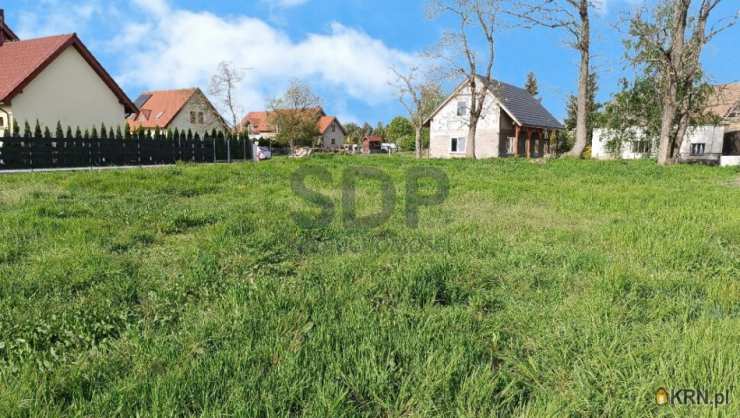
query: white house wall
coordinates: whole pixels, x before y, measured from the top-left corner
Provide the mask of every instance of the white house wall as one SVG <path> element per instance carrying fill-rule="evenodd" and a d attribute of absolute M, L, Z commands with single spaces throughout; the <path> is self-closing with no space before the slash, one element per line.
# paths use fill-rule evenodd
<path fill-rule="evenodd" d="M 469 89 L 466 89 L 444 105 L 431 121 L 430 126 L 430 154 L 432 158 L 456 158 L 465 157 L 465 153 L 451 153 L 450 148 L 450 142 L 452 138 L 466 138 L 468 131 L 468 115 L 457 116 L 458 102 L 465 101 L 470 110 L 472 98 Z M 482 116 L 477 126 L 476 139 L 476 158 L 491 158 L 499 156 L 498 147 L 500 108 L 495 97 L 489 93 L 486 99 Z"/>
<path fill-rule="evenodd" d="M 698 126 L 689 129 L 683 142 L 680 151 L 680 159 L 686 161 L 719 161 L 719 157 L 722 153 L 724 141 L 724 132 L 725 128 L 722 126 Z M 592 150 L 592 158 L 597 159 L 637 159 L 649 157 L 651 153 L 636 153 L 632 151 L 631 143 L 626 142 L 622 144 L 620 152 L 615 155 L 609 152 L 607 144 L 610 137 L 608 129 L 595 129 L 593 133 Z M 691 144 L 705 143 L 705 150 L 703 156 L 691 156 Z M 632 128 L 633 134 L 630 136 L 638 141 L 644 139 L 644 130 L 641 128 Z"/>
<path fill-rule="evenodd" d="M 625 160 L 646 158 L 650 156 L 650 153 L 645 153 L 633 152 L 633 148 L 631 142 L 624 142 L 621 147 L 620 152 L 616 154 L 610 153 L 608 147 L 608 142 L 611 136 L 609 130 L 598 128 L 593 131 L 592 149 L 591 156 L 594 159 L 607 160 L 616 158 Z M 630 137 L 638 141 L 644 140 L 644 129 L 640 128 L 631 128 L 632 133 Z"/>
<path fill-rule="evenodd" d="M 345 136 L 341 129 L 336 120 L 334 120 L 330 126 L 326 130 L 322 138 L 322 147 L 326 149 L 337 149 L 341 148 L 345 140 Z M 332 140 L 335 142 L 332 145 Z"/>
<path fill-rule="evenodd" d="M 173 131 L 176 129 L 183 131 L 192 130 L 193 134 L 197 133 L 202 137 L 206 132 L 210 133 L 214 130 L 228 132 L 228 127 L 224 124 L 222 120 L 205 101 L 205 97 L 195 94 L 188 101 L 177 116 L 169 124 L 168 129 Z M 197 113 L 204 112 L 204 123 L 202 124 L 197 122 Z M 190 116 L 191 112 L 196 112 L 196 123 L 191 123 Z"/>
<path fill-rule="evenodd" d="M 109 127 L 124 125 L 125 111 L 124 105 L 120 103 L 118 98 L 74 47 L 70 46 L 64 51 L 26 86 L 21 93 L 12 99 L 10 110 L 21 130 L 26 120 L 33 128 L 37 119 L 41 125 L 48 127 L 53 133 L 58 121 L 65 127 L 87 129 L 100 126 L 102 122 Z"/>
<path fill-rule="evenodd" d="M 724 138 L 725 126 L 700 126 L 689 128 L 680 150 L 680 158 L 683 160 L 700 160 L 719 161 L 719 158 L 722 154 L 724 142 Z M 701 144 L 705 144 L 704 156 L 691 156 L 691 148 L 692 144 Z"/>

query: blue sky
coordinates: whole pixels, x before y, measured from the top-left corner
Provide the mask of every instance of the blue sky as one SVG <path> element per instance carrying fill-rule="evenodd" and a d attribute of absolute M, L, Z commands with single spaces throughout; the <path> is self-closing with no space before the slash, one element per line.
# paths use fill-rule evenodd
<path fill-rule="evenodd" d="M 133 99 L 145 89 L 199 86 L 205 90 L 210 76 L 220 61 L 232 61 L 245 70 L 245 79 L 238 98 L 244 111 L 263 109 L 269 100 L 279 95 L 292 79 L 300 79 L 310 84 L 320 96 L 328 113 L 336 114 L 345 122 L 386 122 L 403 111 L 389 82 L 393 79 L 390 67 L 402 67 L 414 61 L 419 53 L 434 45 L 452 22 L 445 18 L 432 21 L 425 18 L 425 0 L 136 0 L 111 2 L 102 0 L 3 0 L 7 22 L 24 38 L 76 32 Z M 521 86 L 530 70 L 537 75 L 544 104 L 558 118 L 564 118 L 566 97 L 576 89 L 578 55 L 566 46 L 564 33 L 545 29 L 502 28 L 497 35 L 496 78 Z M 600 79 L 599 100 L 607 100 L 617 87 L 617 81 L 631 72 L 623 61 L 622 35 L 615 28 L 620 16 L 641 4 L 642 0 L 601 0 L 601 6 L 594 16 L 594 65 Z M 703 58 L 707 73 L 714 83 L 740 81 L 740 25 L 720 34 L 706 49 Z M 738 0 L 724 0 L 715 16 L 731 16 L 738 13 Z"/>

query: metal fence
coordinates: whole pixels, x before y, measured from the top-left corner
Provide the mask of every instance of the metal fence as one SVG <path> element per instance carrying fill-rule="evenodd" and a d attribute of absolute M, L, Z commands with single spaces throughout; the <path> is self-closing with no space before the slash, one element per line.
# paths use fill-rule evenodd
<path fill-rule="evenodd" d="M 0 170 L 120 166 L 133 166 L 173 164 L 179 161 L 199 163 L 228 162 L 242 160 L 252 160 L 253 149 L 251 140 L 240 138 L 226 138 L 221 135 L 192 138 L 184 135 L 175 137 L 164 137 L 154 138 L 144 135 L 122 139 L 110 138 L 81 138 L 63 139 L 28 137 L 18 137 L 0 138 Z"/>

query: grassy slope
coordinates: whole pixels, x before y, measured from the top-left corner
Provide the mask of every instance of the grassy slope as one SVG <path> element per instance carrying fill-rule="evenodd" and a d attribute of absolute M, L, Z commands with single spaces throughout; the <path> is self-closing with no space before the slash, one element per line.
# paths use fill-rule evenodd
<path fill-rule="evenodd" d="M 740 416 L 740 193 L 737 170 L 689 166 L 662 169 L 649 162 L 613 163 L 558 161 L 542 165 L 519 161 L 436 161 L 423 163 L 445 169 L 453 186 L 445 206 L 423 211 L 419 230 L 409 230 L 403 223 L 403 173 L 417 162 L 404 158 L 324 158 L 309 163 L 328 167 L 338 181 L 342 168 L 355 163 L 380 167 L 396 178 L 400 202 L 390 223 L 373 230 L 344 229 L 338 222 L 324 230 L 300 230 L 291 220 L 290 211 L 307 206 L 290 192 L 289 175 L 300 163 L 280 159 L 261 165 L 205 166 L 110 172 L 0 176 L 0 416 L 118 415 L 355 416 L 655 416 Z M 655 407 L 653 393 L 659 385 L 719 390 L 734 385 L 734 403 L 724 408 Z M 376 207 L 370 186 L 361 205 Z"/>

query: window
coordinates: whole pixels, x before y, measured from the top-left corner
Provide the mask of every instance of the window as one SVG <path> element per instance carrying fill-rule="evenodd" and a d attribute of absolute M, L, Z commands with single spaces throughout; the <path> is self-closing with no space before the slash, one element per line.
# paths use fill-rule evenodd
<path fill-rule="evenodd" d="M 698 156 L 704 155 L 705 153 L 705 143 L 694 143 L 696 144 L 691 144 L 691 155 Z"/>
<path fill-rule="evenodd" d="M 203 112 L 199 112 L 198 115 L 198 123 L 203 124 L 204 122 L 204 114 Z"/>
<path fill-rule="evenodd" d="M 728 117 L 731 118 L 735 118 L 740 116 L 740 104 L 738 104 L 729 112 Z"/>
<path fill-rule="evenodd" d="M 196 112 L 190 112 L 190 122 L 194 124 L 195 122 L 196 124 Z"/>
<path fill-rule="evenodd" d="M 453 153 L 465 153 L 465 145 L 466 139 L 464 138 L 451 138 L 450 152 Z"/>
<path fill-rule="evenodd" d="M 651 151 L 651 141 L 647 140 L 642 140 L 644 141 L 634 141 L 631 145 L 633 154 L 634 153 L 650 153 Z"/>
<path fill-rule="evenodd" d="M 457 103 L 457 116 L 464 116 L 466 115 L 468 111 L 467 102 L 461 101 Z"/>
<path fill-rule="evenodd" d="M 332 145 L 336 145 L 336 140 L 335 138 L 331 138 L 331 143 Z"/>
<path fill-rule="evenodd" d="M 5 118 L 4 116 L 0 116 L 0 128 L 4 128 L 5 126 Z"/>
<path fill-rule="evenodd" d="M 336 132 L 336 125 L 332 124 L 331 128 L 332 132 Z"/>

